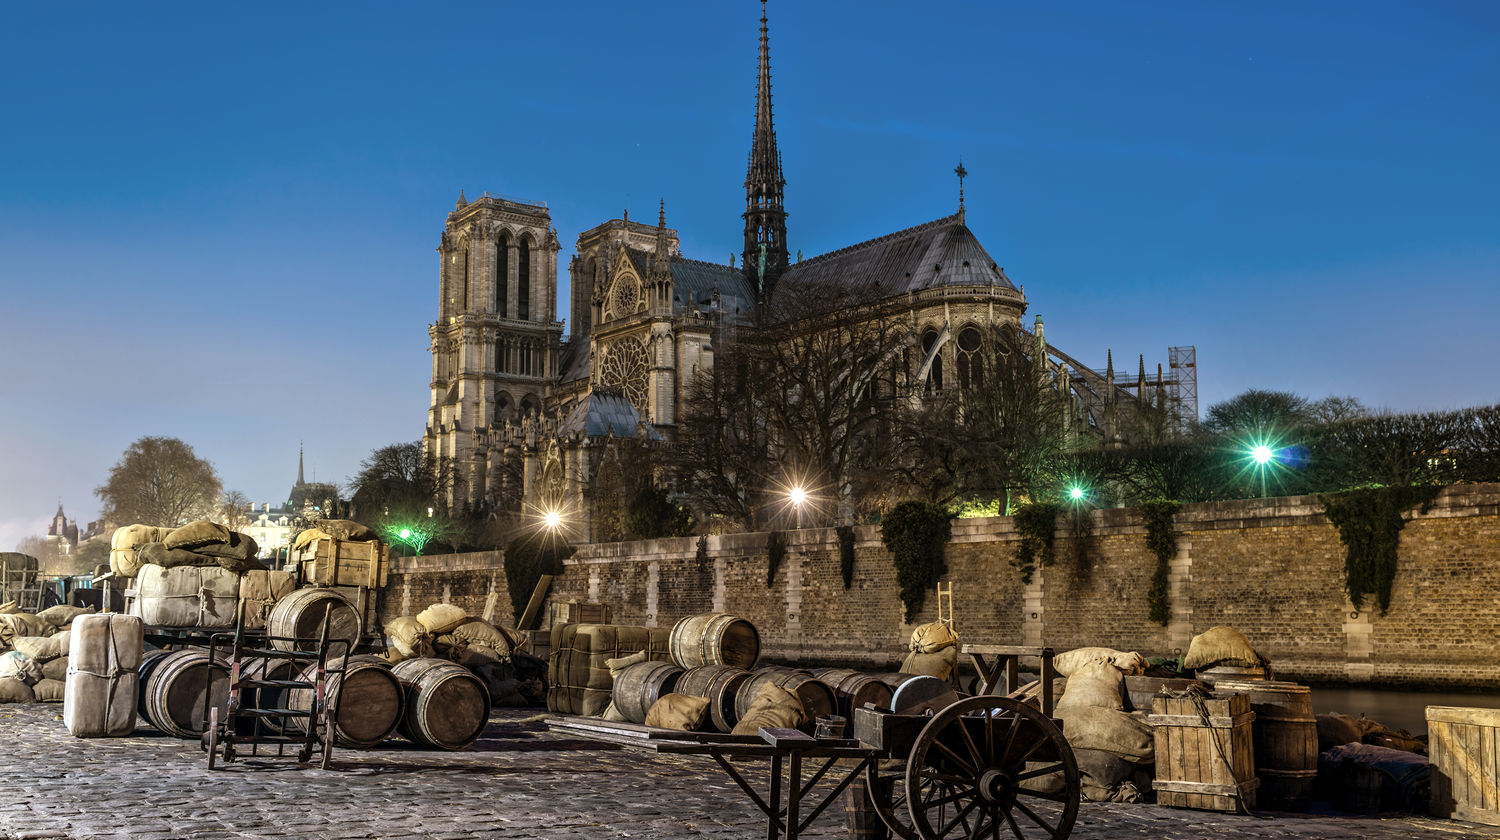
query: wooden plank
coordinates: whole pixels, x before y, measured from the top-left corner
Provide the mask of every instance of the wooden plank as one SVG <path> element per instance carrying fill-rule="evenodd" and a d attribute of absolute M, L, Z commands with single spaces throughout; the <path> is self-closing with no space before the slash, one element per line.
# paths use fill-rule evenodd
<path fill-rule="evenodd" d="M 1449 777 L 1449 762 L 1447 754 L 1448 723 L 1440 721 L 1434 722 L 1429 719 L 1429 757 L 1431 769 L 1429 811 L 1432 816 L 1439 818 L 1445 818 L 1451 815 L 1453 805 Z"/>
<path fill-rule="evenodd" d="M 960 647 L 960 653 L 971 654 L 1013 656 L 1033 656 L 1038 657 L 1051 654 L 1052 648 L 1033 646 L 1016 646 L 994 645 L 965 644 Z"/>
<path fill-rule="evenodd" d="M 1426 706 L 1426 718 L 1429 723 L 1440 722 L 1500 727 L 1500 709 L 1477 708 L 1471 707 Z"/>
<path fill-rule="evenodd" d="M 817 739 L 794 728 L 773 728 L 761 727 L 758 732 L 759 737 L 767 743 L 780 750 L 786 750 L 801 751 L 817 744 Z"/>
<path fill-rule="evenodd" d="M 1189 715 L 1175 714 L 1171 715 L 1151 714 L 1146 719 L 1151 726 L 1199 727 L 1203 726 L 1203 718 L 1196 714 Z M 1208 725 L 1219 728 L 1228 729 L 1232 727 L 1251 723 L 1254 719 L 1254 712 L 1249 712 L 1234 717 L 1211 715 L 1208 719 Z"/>

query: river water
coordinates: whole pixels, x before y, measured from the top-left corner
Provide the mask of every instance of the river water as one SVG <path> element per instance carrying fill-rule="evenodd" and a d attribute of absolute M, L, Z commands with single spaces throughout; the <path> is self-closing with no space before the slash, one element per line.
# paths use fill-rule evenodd
<path fill-rule="evenodd" d="M 1416 736 L 1427 732 L 1425 709 L 1428 705 L 1491 708 L 1500 708 L 1500 693 L 1473 693 L 1430 691 L 1386 690 L 1366 688 L 1332 687 L 1312 686 L 1311 699 L 1316 714 L 1340 712 L 1358 717 L 1362 714 L 1393 729 L 1406 729 Z"/>

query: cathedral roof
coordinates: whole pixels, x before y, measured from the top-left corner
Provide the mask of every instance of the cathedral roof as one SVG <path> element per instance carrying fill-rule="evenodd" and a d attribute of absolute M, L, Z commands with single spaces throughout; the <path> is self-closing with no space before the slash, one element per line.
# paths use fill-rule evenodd
<path fill-rule="evenodd" d="M 736 313 L 748 313 L 754 305 L 755 296 L 743 273 L 735 267 L 678 257 L 673 259 L 671 264 L 674 288 L 674 314 L 689 306 L 704 307 L 714 304 L 714 292 L 718 292 L 721 308 L 728 315 L 732 316 Z"/>
<path fill-rule="evenodd" d="M 894 295 L 940 286 L 991 285 L 1019 291 L 963 222 L 963 215 L 959 213 L 828 253 L 791 266 L 780 281 L 784 284 L 815 286 L 859 281 L 868 282 Z"/>
<path fill-rule="evenodd" d="M 558 427 L 558 434 L 563 435 L 578 432 L 590 437 L 603 437 L 611 435 L 621 438 L 635 438 L 640 424 L 640 416 L 633 404 L 620 393 L 604 390 L 594 390 L 577 405 L 573 409 Z M 660 436 L 648 424 L 647 433 L 652 440 L 659 440 Z"/>
<path fill-rule="evenodd" d="M 561 350 L 559 368 L 562 372 L 558 382 L 566 383 L 588 378 L 591 370 L 591 355 L 589 351 L 589 342 L 587 338 L 576 338 L 563 344 Z"/>

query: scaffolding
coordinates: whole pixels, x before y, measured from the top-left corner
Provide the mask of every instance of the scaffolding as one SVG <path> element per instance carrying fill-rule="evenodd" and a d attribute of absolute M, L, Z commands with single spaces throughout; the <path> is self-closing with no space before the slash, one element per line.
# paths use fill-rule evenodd
<path fill-rule="evenodd" d="M 1197 374 L 1195 345 L 1169 347 L 1169 362 L 1173 375 L 1169 381 L 1171 388 L 1171 397 L 1177 408 L 1180 423 L 1183 432 L 1189 432 L 1198 423 Z"/>

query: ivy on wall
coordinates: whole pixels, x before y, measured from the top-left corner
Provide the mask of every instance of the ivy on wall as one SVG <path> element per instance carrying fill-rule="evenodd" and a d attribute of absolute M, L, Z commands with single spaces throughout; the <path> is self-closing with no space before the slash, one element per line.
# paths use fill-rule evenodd
<path fill-rule="evenodd" d="M 1146 524 L 1146 544 L 1157 560 L 1148 594 L 1149 618 L 1164 626 L 1169 622 L 1170 610 L 1168 587 L 1169 562 L 1177 554 L 1177 537 L 1174 520 L 1175 514 L 1180 507 L 1177 502 L 1166 500 L 1155 500 L 1141 504 L 1140 509 Z"/>
<path fill-rule="evenodd" d="M 882 541 L 893 557 L 901 599 L 905 607 L 904 621 L 909 623 L 915 620 L 924 605 L 927 591 L 934 588 L 946 571 L 944 552 L 951 535 L 951 522 L 947 510 L 941 506 L 921 501 L 908 501 L 898 505 L 882 519 L 881 528 Z"/>
<path fill-rule="evenodd" d="M 708 544 L 708 535 L 704 534 L 699 537 L 696 546 L 695 560 L 699 572 L 706 571 L 709 561 Z"/>
<path fill-rule="evenodd" d="M 1350 599 L 1356 609 L 1362 609 L 1365 594 L 1374 593 L 1382 616 L 1388 611 L 1398 558 L 1400 533 L 1406 523 L 1403 513 L 1418 505 L 1425 514 L 1443 488 L 1436 486 L 1387 486 L 1362 488 L 1318 497 L 1328 518 L 1337 528 L 1345 550 L 1345 586 Z"/>
<path fill-rule="evenodd" d="M 1014 515 L 1015 525 L 1020 537 L 1012 564 L 1020 570 L 1023 583 L 1030 584 L 1037 568 L 1051 565 L 1055 558 L 1055 542 L 1056 520 L 1063 507 L 1059 504 L 1050 502 L 1033 502 L 1020 508 Z"/>
<path fill-rule="evenodd" d="M 849 525 L 841 525 L 836 528 L 839 543 L 840 559 L 840 566 L 844 590 L 851 589 L 854 573 L 855 554 L 854 547 L 854 528 Z"/>
<path fill-rule="evenodd" d="M 784 534 L 779 531 L 772 531 L 768 533 L 766 546 L 768 563 L 766 584 L 768 588 L 773 586 L 776 573 L 785 555 L 785 541 Z"/>

